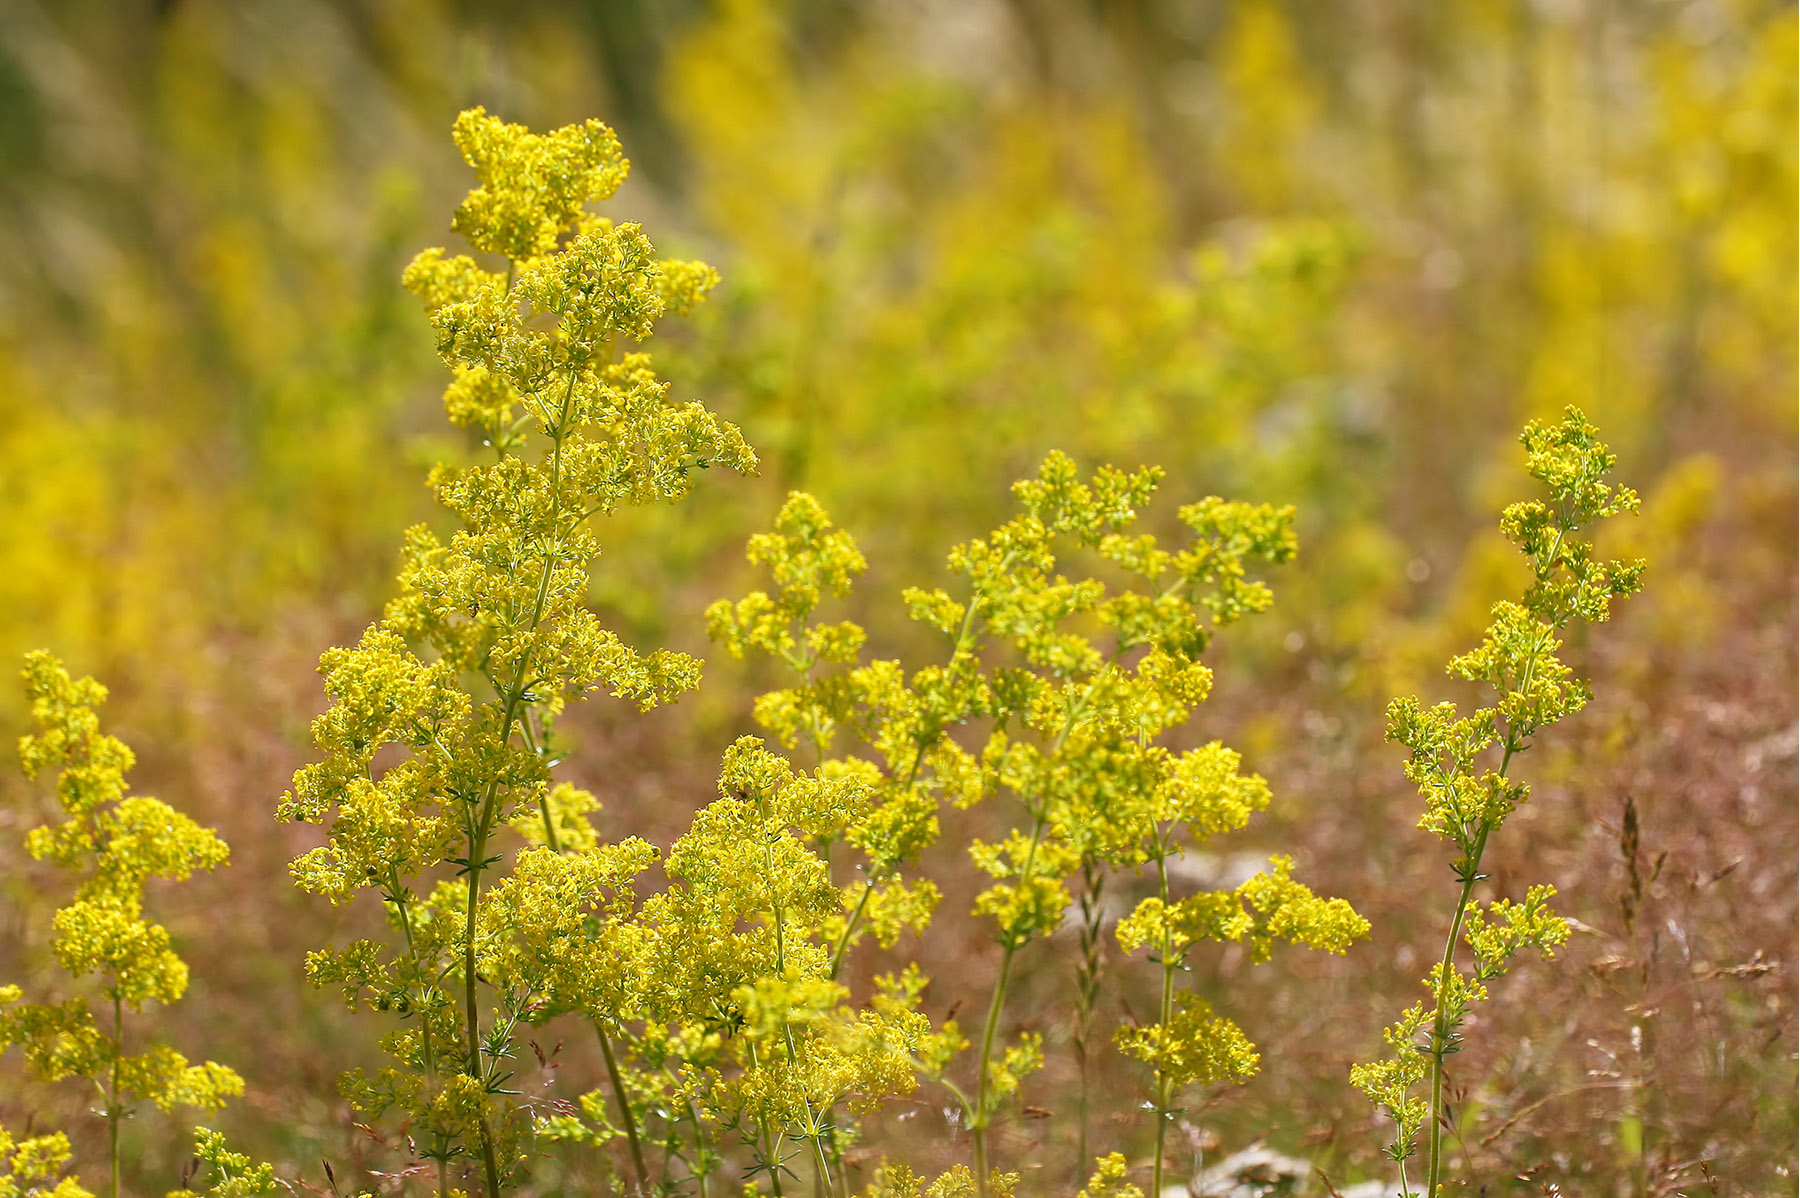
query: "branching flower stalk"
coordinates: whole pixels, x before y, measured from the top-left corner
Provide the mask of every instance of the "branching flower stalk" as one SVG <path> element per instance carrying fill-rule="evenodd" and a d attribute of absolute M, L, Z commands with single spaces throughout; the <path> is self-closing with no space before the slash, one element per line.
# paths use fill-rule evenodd
<path fill-rule="evenodd" d="M 408 532 L 399 594 L 355 648 L 328 651 L 320 664 L 333 705 L 312 728 L 322 760 L 299 771 L 280 809 L 283 819 L 329 824 L 329 842 L 293 862 L 296 884 L 339 903 L 372 889 L 403 933 L 397 950 L 369 941 L 309 955 L 308 972 L 317 984 L 340 984 L 353 1007 L 364 998 L 412 1025 L 383 1041 L 397 1065 L 372 1078 L 347 1074 L 344 1090 L 367 1116 L 402 1111 L 438 1160 L 476 1159 L 487 1195 L 496 1198 L 520 1157 L 521 1113 L 507 1088 L 513 1028 L 533 1011 L 534 989 L 480 967 L 504 948 L 483 940 L 488 879 L 502 859 L 495 836 L 527 821 L 543 844 L 562 848 L 567 792 L 551 785 L 553 722 L 569 700 L 603 688 L 647 708 L 672 700 L 698 682 L 699 662 L 668 650 L 640 656 L 599 625 L 584 603 L 597 544 L 585 526 L 592 515 L 684 497 L 695 469 L 754 470 L 755 458 L 736 431 L 698 404 L 670 406 L 647 357 L 634 351 L 666 311 L 686 312 L 717 280 L 704 264 L 659 260 L 639 228 L 586 214 L 583 205 L 612 196 L 628 170 L 612 132 L 595 120 L 539 136 L 473 109 L 457 118 L 454 139 L 479 179 L 452 224 L 475 250 L 505 263 L 498 271 L 430 249 L 408 266 L 403 282 L 422 299 L 454 378 L 444 398 L 452 422 L 478 432 L 496 456 L 491 465 L 435 469 L 431 486 L 462 525 L 446 544 L 425 527 Z M 399 746 L 405 758 L 378 775 L 373 758 L 385 745 Z"/>
<path fill-rule="evenodd" d="M 123 741 L 101 732 L 96 708 L 106 700 L 107 690 L 92 678 L 73 679 L 51 654 L 36 651 L 27 657 L 22 679 L 38 731 L 19 740 L 20 757 L 27 776 L 58 768 L 56 793 L 67 819 L 31 830 L 26 841 L 31 854 L 81 876 L 73 902 L 55 912 L 52 948 L 59 964 L 73 980 L 92 974 L 101 977 L 104 1029 L 89 1002 L 76 996 L 60 1003 L 25 1002 L 19 986 L 0 986 L 0 1048 L 20 1046 L 30 1072 L 45 1082 L 83 1076 L 95 1086 L 107 1124 L 110 1198 L 120 1195 L 122 1123 L 141 1100 L 167 1110 L 180 1104 L 213 1112 L 244 1091 L 238 1073 L 211 1060 L 195 1066 L 173 1048 L 140 1032 L 141 1050 L 126 1052 L 126 1012 L 179 1000 L 188 986 L 188 967 L 173 950 L 170 932 L 143 916 L 143 890 L 150 878 L 188 879 L 194 872 L 224 865 L 229 849 L 217 835 L 158 799 L 129 795 L 125 777 L 135 758 Z M 34 1137 L 20 1146 L 0 1132 L 0 1161 L 11 1152 L 13 1172 L 47 1181 L 68 1157 L 68 1143 L 59 1136 Z M 82 1192 L 72 1179 L 62 1179 L 50 1193 L 70 1198 Z"/>
<path fill-rule="evenodd" d="M 1394 1057 L 1353 1068 L 1350 1081 L 1396 1122 L 1396 1138 L 1386 1151 L 1401 1168 L 1402 1189 L 1411 1198 L 1405 1170 L 1422 1129 L 1428 1133 L 1424 1196 L 1436 1198 L 1442 1187 L 1445 1062 L 1461 1045 L 1461 1029 L 1473 1004 L 1488 997 L 1486 983 L 1506 973 L 1515 954 L 1529 946 L 1551 958 L 1570 930 L 1548 907 L 1554 887 L 1532 885 L 1520 904 L 1501 897 L 1482 909 L 1473 898 L 1490 837 L 1529 796 L 1529 786 L 1511 778 L 1510 767 L 1543 728 L 1582 709 L 1592 697 L 1590 686 L 1557 657 L 1560 631 L 1577 618 L 1596 624 L 1609 618 L 1611 600 L 1639 591 L 1645 563 L 1595 560 L 1592 542 L 1579 535 L 1597 520 L 1637 509 L 1634 491 L 1603 481 L 1616 461 L 1578 409 L 1570 408 L 1556 425 L 1528 424 L 1521 437 L 1528 454 L 1528 471 L 1549 490 L 1548 501 L 1514 503 L 1502 514 L 1501 529 L 1529 560 L 1534 580 L 1520 602 L 1499 602 L 1481 647 L 1448 663 L 1451 677 L 1492 686 L 1497 700 L 1463 718 L 1451 702 L 1424 708 L 1416 697 L 1397 698 L 1389 707 L 1389 737 L 1410 749 L 1406 772 L 1426 801 L 1421 827 L 1452 843 L 1458 891 L 1442 956 L 1425 980 L 1432 1008 L 1417 1003 L 1384 1033 Z M 1457 958 L 1464 944 L 1473 958 L 1466 968 Z M 1428 1081 L 1429 1100 L 1413 1092 Z"/>

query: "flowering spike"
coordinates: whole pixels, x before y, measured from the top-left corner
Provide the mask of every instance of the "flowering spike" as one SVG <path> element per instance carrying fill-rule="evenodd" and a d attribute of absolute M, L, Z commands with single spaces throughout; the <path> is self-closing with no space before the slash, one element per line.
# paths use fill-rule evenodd
<path fill-rule="evenodd" d="M 755 470 L 756 458 L 735 428 L 698 403 L 675 404 L 640 346 L 667 312 L 687 312 L 718 280 L 704 263 L 660 260 L 642 228 L 585 213 L 586 203 L 613 195 L 629 168 L 611 131 L 595 120 L 538 135 L 472 108 L 457 119 L 453 137 L 478 178 L 452 225 L 476 251 L 507 259 L 500 270 L 432 248 L 414 258 L 401 282 L 421 299 L 452 377 L 444 401 L 451 422 L 478 432 L 494 455 L 489 463 L 435 469 L 429 483 L 460 525 L 446 540 L 422 526 L 406 533 L 399 592 L 356 647 L 326 652 L 320 664 L 333 705 L 312 727 L 320 760 L 298 771 L 281 815 L 328 826 L 328 842 L 292 863 L 296 884 L 341 903 L 371 891 L 388 908 L 395 944 L 366 941 L 309 956 L 308 975 L 408 1022 L 383 1042 L 396 1065 L 373 1076 L 347 1074 L 342 1088 L 365 1116 L 397 1110 L 431 1160 L 478 1159 L 490 1198 L 496 1198 L 529 1126 L 506 1085 L 515 1027 L 529 1015 L 560 1008 L 587 1011 L 604 1037 L 634 1010 L 618 970 L 634 959 L 616 926 L 631 906 L 622 896 L 655 854 L 641 840 L 603 846 L 588 819 L 598 800 L 550 773 L 561 756 L 554 723 L 568 702 L 601 690 L 647 709 L 676 699 L 699 683 L 700 661 L 672 650 L 638 651 L 604 628 L 587 606 L 590 564 L 600 551 L 589 518 L 685 497 L 701 469 Z M 486 884 L 506 856 L 497 840 L 505 826 L 531 840 L 509 881 Z M 383 748 L 402 756 L 381 773 L 370 767 Z M 623 955 L 598 963 L 587 939 Z"/>
<path fill-rule="evenodd" d="M 1388 737 L 1410 750 L 1404 771 L 1425 799 L 1419 826 L 1450 842 L 1456 851 L 1452 866 L 1460 887 L 1444 956 L 1425 981 L 1433 1003 L 1410 1008 L 1384 1035 L 1394 1057 L 1353 1068 L 1350 1082 L 1395 1121 L 1396 1136 L 1386 1152 L 1404 1168 L 1422 1131 L 1429 1133 L 1426 1198 L 1436 1198 L 1442 1177 L 1441 1114 L 1445 1058 L 1457 1049 L 1469 1007 L 1488 996 L 1484 983 L 1505 973 L 1519 950 L 1532 946 L 1548 957 L 1569 935 L 1569 925 L 1547 909 L 1554 888 L 1534 885 L 1520 905 L 1501 898 L 1483 912 L 1471 899 L 1490 837 L 1529 796 L 1529 787 L 1510 778 L 1510 766 L 1541 729 L 1582 709 L 1593 696 L 1589 684 L 1558 658 L 1561 631 L 1577 618 L 1594 623 L 1608 619 L 1611 600 L 1640 590 L 1644 562 L 1598 561 L 1583 530 L 1600 519 L 1637 509 L 1634 491 L 1604 481 L 1616 461 L 1578 409 L 1571 407 L 1557 425 L 1528 424 L 1520 438 L 1528 453 L 1527 471 L 1548 489 L 1548 498 L 1511 504 L 1501 516 L 1502 531 L 1528 560 L 1534 580 L 1519 602 L 1498 602 L 1480 646 L 1448 663 L 1451 676 L 1493 687 L 1495 700 L 1465 716 L 1450 702 L 1427 707 L 1414 697 L 1396 698 L 1388 707 Z M 1475 960 L 1467 972 L 1455 958 L 1460 943 L 1466 943 Z M 1429 1075 L 1432 1083 L 1430 1103 L 1412 1093 Z"/>

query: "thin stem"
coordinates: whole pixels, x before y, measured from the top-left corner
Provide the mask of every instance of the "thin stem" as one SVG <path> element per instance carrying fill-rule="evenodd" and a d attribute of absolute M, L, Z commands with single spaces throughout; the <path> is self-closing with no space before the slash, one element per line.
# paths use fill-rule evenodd
<path fill-rule="evenodd" d="M 468 1034 L 468 1072 L 471 1077 L 484 1082 L 483 1110 L 478 1125 L 486 1184 L 490 1198 L 500 1198 L 500 1185 L 496 1156 L 486 1114 L 485 1082 L 481 1065 L 475 953 L 475 922 L 482 869 L 478 863 L 482 860 L 486 845 L 487 828 L 485 818 L 471 839 L 468 864 L 467 903 L 464 933 L 465 1008 Z"/>
<path fill-rule="evenodd" d="M 1153 1174 L 1152 1195 L 1162 1195 L 1166 1147 L 1166 1135 L 1173 1088 L 1166 1068 L 1159 1062 L 1156 1068 L 1157 1093 L 1155 1114 L 1156 1122 L 1155 1148 L 1152 1165 Z M 1162 984 L 1160 1006 L 1160 1021 L 1164 1037 L 1168 1036 L 1173 1013 L 1174 976 L 1177 968 L 1173 938 L 1166 916 L 1162 922 L 1161 946 Z M 1159 851 L 1156 862 L 1160 897 L 1165 915 L 1170 905 L 1167 863 L 1168 846 L 1162 842 L 1159 834 Z"/>
<path fill-rule="evenodd" d="M 829 978 L 836 980 L 844 958 L 868 905 L 877 878 L 873 872 L 866 878 L 858 902 L 839 937 L 831 958 Z M 918 746 L 902 787 L 903 791 L 910 790 L 917 779 L 927 747 L 922 741 Z"/>
<path fill-rule="evenodd" d="M 468 1039 L 468 1075 L 482 1081 L 475 955 L 475 927 L 487 841 L 497 815 L 499 778 L 491 776 L 479 806 L 467 828 L 467 904 L 463 934 L 463 951 L 465 1016 Z M 572 372 L 555 433 L 545 430 L 552 440 L 551 487 L 551 539 L 545 548 L 532 612 L 525 631 L 534 633 L 543 620 L 555 561 L 560 553 L 560 461 L 567 417 L 577 377 Z M 505 700 L 499 743 L 509 744 L 522 707 L 530 654 L 526 653 L 518 661 L 511 686 L 501 693 Z M 486 1116 L 485 1109 L 478 1124 L 488 1198 L 500 1198 L 500 1180 L 492 1136 Z M 547 837 L 554 844 L 554 831 L 546 803 L 543 808 Z M 509 263 L 509 287 L 512 268 Z"/>
<path fill-rule="evenodd" d="M 865 879 L 863 888 L 857 904 L 845 926 L 834 949 L 830 963 L 829 978 L 835 980 L 840 970 L 843 960 L 851 941 L 852 931 L 861 920 L 871 896 L 875 880 L 872 876 Z"/>
<path fill-rule="evenodd" d="M 110 1183 L 109 1192 L 110 1198 L 118 1198 L 120 1175 L 120 1148 L 119 1139 L 121 1116 L 119 1105 L 119 1082 L 121 1059 L 123 1055 L 122 1026 L 122 999 L 116 989 L 113 995 L 113 1058 L 108 1089 L 107 1114 L 109 1129 Z"/>
<path fill-rule="evenodd" d="M 816 1134 L 816 1128 L 815 1133 L 810 1137 L 814 1146 L 817 1169 L 814 1181 L 814 1192 L 817 1198 L 828 1198 L 831 1185 L 829 1165 L 825 1153 L 821 1134 Z"/>
<path fill-rule="evenodd" d="M 979 1062 L 975 1105 L 970 1120 L 978 1171 L 977 1184 L 980 1198 L 989 1198 L 990 1187 L 987 1164 L 986 1132 L 991 1118 L 989 1091 L 992 1048 L 1009 980 L 1010 966 L 1018 945 L 1009 934 L 1003 943 L 1003 954 L 985 1026 Z M 1049 756 L 1052 760 L 1060 753 L 1100 681 L 1116 662 L 1122 650 L 1115 647 L 1113 655 L 1092 677 L 1082 694 L 1068 709 L 1062 726 L 1051 745 Z M 1048 825 L 1046 814 L 1027 805 L 1035 817 L 1032 836 L 1019 876 L 1021 885 L 1030 885 L 1036 857 Z"/>
<path fill-rule="evenodd" d="M 771 1132 L 766 1109 L 758 1111 L 758 1125 L 764 1153 L 764 1163 L 768 1165 L 774 1198 L 782 1198 L 781 1171 L 783 1167 L 781 1159 L 782 1135 Z M 749 1040 L 747 1045 L 750 1053 L 752 1069 L 760 1069 L 760 1061 L 754 1040 Z"/>
<path fill-rule="evenodd" d="M 781 902 L 770 827 L 773 819 L 764 794 L 757 790 L 755 797 L 758 815 L 764 826 L 765 863 L 772 886 L 772 913 L 776 936 L 777 972 L 785 977 L 785 913 Z M 807 1138 L 812 1140 L 820 1172 L 815 1178 L 816 1188 L 829 1182 L 829 1170 L 819 1138 L 819 1122 L 808 1098 L 804 1098 Z M 798 1070 L 798 1056 L 791 1025 L 784 1027 L 785 1045 L 790 1066 Z"/>
<path fill-rule="evenodd" d="M 421 1040 L 428 1090 L 435 1093 L 437 1070 L 431 1030 L 433 983 L 427 983 L 420 993 L 421 1005 Z M 417 954 L 405 897 L 406 892 L 399 882 L 397 868 L 390 864 L 390 892 L 406 941 L 409 958 L 416 968 Z M 436 1133 L 438 1153 L 437 1166 L 439 1198 L 448 1198 L 447 1162 L 443 1153 L 447 1146 L 443 1132 Z"/>
<path fill-rule="evenodd" d="M 1102 894 L 1105 878 L 1096 861 L 1086 858 L 1083 862 L 1084 889 L 1081 901 L 1083 921 L 1081 945 L 1082 957 L 1078 966 L 1077 1013 L 1073 1042 L 1079 1073 L 1077 1184 L 1084 1175 L 1089 1156 L 1090 1074 L 1090 1039 L 1094 1009 L 1098 995 L 1103 911 Z"/>
<path fill-rule="evenodd" d="M 1480 878 L 1479 867 L 1494 824 L 1493 819 L 1482 819 L 1474 846 L 1461 863 L 1463 877 L 1458 901 L 1442 959 L 1436 996 L 1431 1046 L 1431 1083 L 1426 1198 L 1437 1198 L 1442 1174 L 1444 1064 L 1451 1030 L 1444 1003 L 1450 983 L 1456 949 L 1475 883 Z M 1526 660 L 1517 693 L 1529 693 L 1535 665 L 1565 615 L 1558 612 L 1559 619 L 1549 624 L 1550 633 L 1538 638 Z M 1509 727 L 1498 777 L 1506 780 L 1512 759 L 1524 746 L 1525 736 Z M 1552 551 L 1552 562 L 1563 537 L 1560 531 Z"/>
<path fill-rule="evenodd" d="M 636 1120 L 610 1040 L 601 1021 L 595 1018 L 594 1024 L 611 1085 L 617 1101 L 638 1181 L 640 1191 L 648 1191 L 648 1172 L 643 1155 L 636 1126 Z"/>
<path fill-rule="evenodd" d="M 701 1123 L 691 1098 L 684 1100 L 689 1121 L 693 1129 L 696 1157 L 693 1171 L 698 1183 L 699 1198 L 708 1198 L 707 1177 L 710 1171 L 706 1167 L 705 1150 Z"/>
<path fill-rule="evenodd" d="M 548 804 L 548 793 L 547 788 L 545 793 L 540 796 L 540 809 L 546 836 L 547 845 L 551 852 L 560 854 L 561 848 L 553 819 Z"/>
<path fill-rule="evenodd" d="M 987 1198 L 989 1191 L 989 1173 L 986 1134 L 991 1114 L 988 1108 L 989 1066 L 994 1041 L 1009 979 L 1010 965 L 1017 946 L 1009 939 L 1004 945 L 1000 968 L 985 1021 L 975 1101 L 970 1121 L 976 1165 L 978 1191 L 982 1198 Z M 1034 850 L 1037 837 L 1034 833 Z"/>

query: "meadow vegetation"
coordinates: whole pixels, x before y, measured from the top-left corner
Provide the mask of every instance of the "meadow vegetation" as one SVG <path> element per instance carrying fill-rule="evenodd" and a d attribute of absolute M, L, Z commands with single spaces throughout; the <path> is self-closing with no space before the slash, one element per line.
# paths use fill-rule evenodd
<path fill-rule="evenodd" d="M 1372 12 L 1247 0 L 1186 23 L 1155 6 L 1001 5 L 914 28 L 904 7 L 623 6 L 584 42 L 560 5 L 484 15 L 419 3 L 381 14 L 297 0 L 254 20 L 202 2 L 161 13 L 141 92 L 55 93 L 34 61 L 100 73 L 119 52 L 96 7 L 24 8 L 0 23 L 0 90 L 16 99 L 3 204 L 43 236 L 4 260 L 2 648 L 35 651 L 3 712 L 27 734 L 1 796 L 0 1194 L 140 1193 L 1106 1195 L 1158 1194 L 1255 1143 L 1305 1161 L 1313 1192 L 1759 1194 L 1795 1172 L 1794 295 L 1793 12 L 1749 3 Z M 129 131 L 139 149 L 102 172 L 68 149 L 76 129 Z M 458 249 L 400 256 L 450 193 Z M 330 78 L 299 73 L 275 51 L 302 34 L 329 50 Z M 130 794 L 126 736 L 170 805 Z M 353 136 L 331 97 L 374 97 Z"/>

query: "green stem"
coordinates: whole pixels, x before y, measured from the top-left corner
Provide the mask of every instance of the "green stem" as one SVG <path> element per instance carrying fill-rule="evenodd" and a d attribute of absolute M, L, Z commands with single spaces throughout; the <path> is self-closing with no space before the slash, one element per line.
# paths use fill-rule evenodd
<path fill-rule="evenodd" d="M 987 1163 L 986 1133 L 991 1117 L 989 1093 L 989 1069 L 993 1044 L 1009 980 L 1010 966 L 1018 945 L 1009 934 L 1003 942 L 1003 955 L 985 1026 L 979 1064 L 975 1105 L 970 1120 L 978 1171 L 977 1184 L 980 1198 L 989 1198 L 990 1187 Z M 1063 724 L 1051 746 L 1049 756 L 1052 760 L 1059 755 L 1102 678 L 1113 665 L 1123 650 L 1115 647 L 1113 655 L 1092 677 L 1082 694 L 1069 708 Z M 1028 885 L 1032 879 L 1036 856 L 1048 825 L 1045 813 L 1033 809 L 1034 824 L 1030 844 L 1019 875 L 1021 885 Z"/>
<path fill-rule="evenodd" d="M 485 815 L 469 843 L 471 849 L 468 862 L 467 907 L 464 932 L 465 1009 L 468 1033 L 468 1075 L 483 1083 L 483 1109 L 478 1125 L 486 1185 L 490 1198 L 500 1198 L 500 1183 L 492 1136 L 486 1115 L 485 1083 L 481 1064 L 475 952 L 475 923 L 482 869 L 477 863 L 484 859 L 488 828 Z"/>
<path fill-rule="evenodd" d="M 1473 888 L 1479 876 L 1479 864 L 1492 828 L 1491 822 L 1483 821 L 1474 848 L 1465 862 L 1466 870 L 1441 964 L 1431 1042 L 1432 1067 L 1427 1182 L 1427 1198 L 1433 1198 L 1438 1190 L 1441 1166 L 1444 1066 L 1452 1030 L 1443 1004 L 1447 995 L 1455 951 L 1470 902 Z"/>
<path fill-rule="evenodd" d="M 706 1167 L 705 1150 L 701 1124 L 697 1111 L 691 1099 L 686 1099 L 685 1103 L 689 1121 L 693 1130 L 696 1156 L 694 1172 L 698 1182 L 699 1198 L 708 1198 L 708 1189 L 707 1178 L 710 1171 Z"/>
<path fill-rule="evenodd" d="M 499 778 L 489 778 L 484 796 L 467 829 L 467 906 L 462 946 L 465 981 L 465 1015 L 468 1038 L 468 1074 L 482 1082 L 475 956 L 475 926 L 487 841 L 497 813 Z M 534 634 L 543 619 L 555 561 L 560 551 L 560 461 L 566 421 L 576 378 L 571 374 L 556 432 L 552 434 L 551 513 L 552 540 L 546 545 L 532 613 L 525 630 Z M 507 744 L 520 717 L 529 662 L 529 653 L 518 661 L 512 684 L 503 694 L 505 700 L 500 743 Z M 488 1198 L 500 1198 L 500 1181 L 491 1131 L 486 1117 L 485 1108 L 478 1124 Z M 547 837 L 555 843 L 547 803 L 543 807 Z"/>
<path fill-rule="evenodd" d="M 758 1126 L 764 1152 L 764 1161 L 768 1165 L 774 1198 L 782 1198 L 783 1193 L 781 1181 L 781 1146 L 784 1135 L 771 1132 L 766 1110 L 758 1113 Z M 752 1038 L 748 1043 L 752 1069 L 760 1069 L 760 1055 L 757 1051 L 755 1042 Z"/>
<path fill-rule="evenodd" d="M 861 895 L 834 948 L 830 964 L 830 980 L 836 980 L 844 958 L 867 907 L 874 886 L 878 879 L 872 870 L 870 876 L 865 879 Z M 922 741 L 917 748 L 906 778 L 902 785 L 902 791 L 909 790 L 916 782 L 927 747 Z M 965 618 L 965 636 L 968 622 Z"/>
<path fill-rule="evenodd" d="M 560 854 L 561 849 L 554 822 L 548 804 L 548 793 L 547 788 L 545 794 L 540 796 L 540 809 L 546 836 L 546 843 L 551 852 Z"/>
<path fill-rule="evenodd" d="M 616 1098 L 641 1192 L 649 1192 L 648 1172 L 643 1155 L 636 1126 L 636 1120 L 611 1043 L 600 1020 L 596 1019 L 594 1025 L 599 1041 L 608 1076 Z"/>
<path fill-rule="evenodd" d="M 835 981 L 850 943 L 853 931 L 861 920 L 871 896 L 876 879 L 872 876 L 865 880 L 858 902 L 844 928 L 835 947 L 830 961 L 829 978 Z"/>
<path fill-rule="evenodd" d="M 1165 915 L 1161 939 L 1162 984 L 1160 1006 L 1160 1022 L 1164 1037 L 1168 1035 L 1173 1013 L 1174 976 L 1177 968 L 1173 938 L 1168 926 L 1167 914 L 1170 904 L 1167 864 L 1168 845 L 1162 843 L 1159 835 L 1157 863 L 1159 893 Z M 1155 1150 L 1152 1165 L 1153 1174 L 1151 1195 L 1161 1195 L 1163 1188 L 1167 1131 L 1173 1087 L 1166 1069 L 1159 1063 L 1156 1069 L 1157 1096 L 1155 1113 L 1156 1123 Z"/>
<path fill-rule="evenodd" d="M 991 1115 L 989 1108 L 989 1063 L 1008 984 L 1011 962 L 1017 947 L 1009 940 L 1004 944 L 1001 964 L 985 1022 L 978 1069 L 977 1089 L 970 1120 L 976 1165 L 978 1192 L 982 1198 L 989 1198 L 989 1171 L 986 1134 Z"/>
<path fill-rule="evenodd" d="M 816 1133 L 816 1128 L 815 1133 L 810 1137 L 814 1146 L 817 1169 L 814 1181 L 814 1191 L 816 1198 L 827 1198 L 831 1187 L 829 1167 L 823 1144 L 822 1136 Z"/>
<path fill-rule="evenodd" d="M 976 1099 L 970 1121 L 978 1172 L 977 1182 L 980 1198 L 989 1198 L 989 1175 L 986 1135 L 992 1113 L 989 1095 L 991 1057 L 1010 977 L 1010 966 L 1018 946 L 1009 934 L 1003 945 L 1003 954 L 985 1023 L 978 1069 Z M 1037 850 L 1041 842 L 1046 822 L 1040 815 L 1034 822 L 1033 835 L 1021 873 L 1021 883 L 1029 884 Z"/>
<path fill-rule="evenodd" d="M 110 1183 L 109 1198 L 119 1198 L 120 1164 L 120 1147 L 119 1138 L 121 1118 L 119 1107 L 119 1080 L 121 1059 L 123 1055 L 122 1028 L 122 999 L 116 990 L 113 996 L 113 1058 L 108 1091 L 107 1114 L 109 1130 Z"/>
<path fill-rule="evenodd" d="M 808 1098 L 803 1100 L 806 1113 L 806 1135 L 812 1141 L 820 1171 L 815 1178 L 815 1189 L 829 1182 L 829 1170 L 820 1140 L 819 1121 Z M 766 866 L 771 883 L 775 884 L 777 873 L 773 854 L 772 815 L 767 804 L 767 797 L 759 790 L 755 796 L 758 814 L 763 826 Z M 776 935 L 777 973 L 785 977 L 785 915 L 778 886 L 772 888 L 772 914 Z M 785 1046 L 790 1066 L 798 1070 L 798 1056 L 791 1025 L 784 1027 Z"/>
<path fill-rule="evenodd" d="M 420 991 L 421 1039 L 428 1091 L 435 1094 L 437 1070 L 431 1030 L 431 1025 L 434 984 L 426 983 Z M 418 959 L 405 898 L 406 892 L 400 885 L 396 866 L 390 865 L 390 892 L 406 941 L 409 958 L 416 968 Z M 447 1146 L 443 1133 L 437 1133 L 439 1155 L 437 1165 L 439 1198 L 448 1198 L 447 1161 L 441 1153 Z"/>

